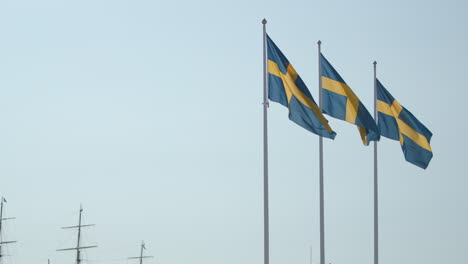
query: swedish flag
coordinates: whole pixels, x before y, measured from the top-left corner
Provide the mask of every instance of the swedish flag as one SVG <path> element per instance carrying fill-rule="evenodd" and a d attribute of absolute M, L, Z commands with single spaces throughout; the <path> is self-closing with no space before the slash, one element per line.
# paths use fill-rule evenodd
<path fill-rule="evenodd" d="M 268 67 L 268 86 L 269 92 L 268 96 L 270 100 L 280 103 L 289 109 L 289 119 L 311 132 L 321 136 L 333 139 L 336 135 L 329 125 L 301 78 L 287 59 L 271 39 L 267 35 Z"/>
<path fill-rule="evenodd" d="M 378 123 L 382 136 L 395 140 L 399 140 L 403 150 L 405 158 L 408 162 L 425 169 L 428 165 L 433 156 L 430 144 L 432 133 L 405 108 L 398 103 L 394 98 L 377 79 L 377 97 Z"/>
<path fill-rule="evenodd" d="M 378 141 L 380 138 L 380 132 L 374 120 L 365 107 L 354 93 L 332 66 L 322 54 L 320 54 L 321 74 L 323 105 L 322 112 L 331 116 L 348 122 L 357 126 L 364 144 L 368 145 L 370 141 Z"/>

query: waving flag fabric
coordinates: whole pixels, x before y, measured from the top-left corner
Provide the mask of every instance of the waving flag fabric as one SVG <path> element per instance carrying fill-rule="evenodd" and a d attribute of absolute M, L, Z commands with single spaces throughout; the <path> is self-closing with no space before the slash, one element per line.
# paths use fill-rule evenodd
<path fill-rule="evenodd" d="M 280 103 L 289 109 L 289 119 L 311 132 L 317 135 L 333 139 L 336 135 L 329 125 L 301 78 L 287 59 L 271 39 L 267 35 L 268 70 L 268 96 L 270 100 Z"/>
<path fill-rule="evenodd" d="M 382 136 L 395 140 L 399 140 L 406 160 L 415 165 L 425 169 L 428 165 L 433 156 L 430 142 L 432 134 L 421 122 L 416 119 L 412 113 L 398 103 L 394 98 L 377 79 L 377 96 L 378 124 Z"/>
<path fill-rule="evenodd" d="M 379 130 L 374 120 L 360 100 L 345 82 L 328 61 L 321 53 L 320 56 L 322 89 L 323 103 L 323 113 L 327 114 L 331 116 L 348 122 L 357 126 L 361 136 L 362 142 L 366 145 L 368 145 L 370 141 L 378 141 L 380 138 Z"/>

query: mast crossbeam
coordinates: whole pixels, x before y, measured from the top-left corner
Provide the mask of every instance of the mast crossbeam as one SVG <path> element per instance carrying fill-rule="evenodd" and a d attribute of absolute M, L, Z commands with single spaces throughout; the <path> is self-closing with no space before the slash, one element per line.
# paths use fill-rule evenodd
<path fill-rule="evenodd" d="M 2 241 L 1 243 L 0 241 L 0 245 L 3 244 L 17 243 L 16 242 L 18 241 Z"/>
<path fill-rule="evenodd" d="M 62 227 L 62 229 L 66 229 L 77 228 L 86 227 L 95 226 L 95 224 L 89 224 L 85 225 L 78 225 L 74 226 Z"/>
<path fill-rule="evenodd" d="M 77 250 L 90 248 L 94 248 L 98 246 L 96 245 L 94 246 L 85 246 L 77 248 L 78 247 L 72 248 L 59 249 L 56 251 L 62 251 Z"/>

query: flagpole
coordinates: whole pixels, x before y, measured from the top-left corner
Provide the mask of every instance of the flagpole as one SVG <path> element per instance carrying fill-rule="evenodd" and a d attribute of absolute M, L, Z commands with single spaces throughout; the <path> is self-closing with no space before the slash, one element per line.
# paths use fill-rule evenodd
<path fill-rule="evenodd" d="M 378 155 L 377 148 L 377 141 L 374 141 L 374 264 L 378 264 L 379 260 L 378 242 L 378 168 L 377 153 Z M 377 89 L 376 68 L 377 62 L 375 61 L 373 62 L 374 68 L 374 118 L 377 123 L 378 121 L 377 97 Z"/>
<path fill-rule="evenodd" d="M 324 228 L 324 188 L 323 165 L 323 138 L 321 135 L 319 138 L 319 185 L 320 191 L 319 189 L 320 201 L 320 264 L 325 264 L 325 251 Z M 319 108 L 322 109 L 322 82 L 321 78 L 322 70 L 320 61 L 321 49 L 321 42 L 320 40 L 317 42 L 318 46 L 318 56 L 319 78 Z"/>
<path fill-rule="evenodd" d="M 264 182 L 263 186 L 264 194 L 264 264 L 269 264 L 269 213 L 268 190 L 268 142 L 267 109 L 269 104 L 268 100 L 267 81 L 267 38 L 266 29 L 267 19 L 262 19 L 263 29 L 263 85 L 263 130 L 264 158 Z"/>

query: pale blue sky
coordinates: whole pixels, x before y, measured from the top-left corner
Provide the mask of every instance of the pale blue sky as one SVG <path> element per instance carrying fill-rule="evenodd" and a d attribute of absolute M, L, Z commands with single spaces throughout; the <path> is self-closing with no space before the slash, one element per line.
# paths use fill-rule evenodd
<path fill-rule="evenodd" d="M 464 79 L 468 57 L 468 3 L 464 1 L 212 1 L 84 0 L 80 1 L 48 0 L 6 0 L 0 2 L 0 194 L 7 198 L 6 215 L 18 217 L 5 225 L 5 238 L 21 241 L 7 248 L 12 255 L 5 263 L 23 264 L 34 263 L 73 263 L 74 254 L 54 251 L 75 244 L 74 233 L 59 227 L 76 224 L 79 204 L 83 202 L 85 222 L 97 225 L 85 231 L 84 243 L 100 245 L 84 254 L 89 264 L 134 263 L 125 259 L 138 253 L 139 241 L 146 240 L 149 254 L 157 256 L 148 264 L 259 264 L 263 263 L 262 154 L 262 18 L 268 18 L 267 32 L 294 66 L 317 99 L 317 40 L 323 40 L 322 51 L 371 112 L 373 99 L 372 60 L 378 60 L 378 78 L 400 103 L 406 107 L 433 132 L 432 146 L 435 156 L 426 171 L 405 162 L 398 142 L 382 139 L 380 145 L 380 204 L 381 264 L 438 263 L 464 263 L 468 258 L 468 198 L 465 190 L 468 182 L 463 172 L 468 143 L 463 133 L 468 130 L 465 105 L 468 95 Z M 309 247 L 313 247 L 313 263 L 319 262 L 318 157 L 318 138 L 287 119 L 287 108 L 272 102 L 269 110 L 270 154 L 271 264 L 309 264 Z M 329 117 L 331 125 L 338 134 L 335 141 L 325 140 L 326 260 L 335 264 L 372 264 L 372 147 L 363 147 L 355 126 Z"/>

